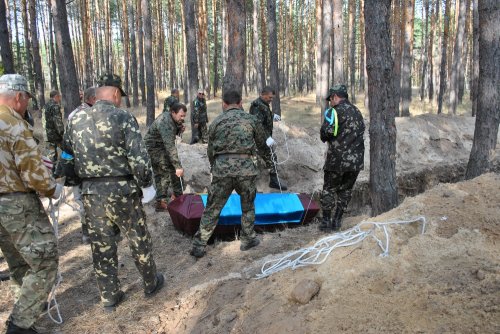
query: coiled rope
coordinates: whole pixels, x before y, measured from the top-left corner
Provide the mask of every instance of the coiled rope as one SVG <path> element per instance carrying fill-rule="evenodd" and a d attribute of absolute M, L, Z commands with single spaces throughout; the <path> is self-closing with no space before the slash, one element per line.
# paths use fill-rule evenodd
<path fill-rule="evenodd" d="M 336 233 L 321 239 L 312 246 L 288 253 L 281 258 L 268 261 L 264 263 L 261 269 L 261 273 L 256 275 L 256 279 L 265 278 L 277 272 L 290 268 L 294 270 L 301 267 L 312 265 L 318 265 L 324 263 L 333 250 L 340 247 L 346 247 L 355 245 L 362 242 L 366 238 L 371 236 L 375 240 L 382 251 L 380 256 L 385 257 L 389 255 L 389 246 L 390 244 L 388 226 L 393 225 L 401 225 L 422 222 L 422 228 L 421 233 L 425 233 L 426 221 L 424 215 L 407 220 L 402 220 L 386 222 L 362 222 L 348 230 Z M 376 236 L 375 231 L 382 229 L 385 236 L 381 239 Z"/>

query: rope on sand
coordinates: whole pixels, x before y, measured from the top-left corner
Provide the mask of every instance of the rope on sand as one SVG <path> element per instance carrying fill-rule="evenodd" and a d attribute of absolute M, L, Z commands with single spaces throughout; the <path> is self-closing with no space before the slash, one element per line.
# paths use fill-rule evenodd
<path fill-rule="evenodd" d="M 333 250 L 340 247 L 346 247 L 358 244 L 368 237 L 372 237 L 376 241 L 382 252 L 380 256 L 385 257 L 389 255 L 389 243 L 390 245 L 388 226 L 395 225 L 402 225 L 420 222 L 422 223 L 421 233 L 425 233 L 426 221 L 424 215 L 407 220 L 402 220 L 386 222 L 362 222 L 348 230 L 336 233 L 321 239 L 312 246 L 288 253 L 281 258 L 268 261 L 264 263 L 261 269 L 261 273 L 256 275 L 256 279 L 264 278 L 282 270 L 290 268 L 294 270 L 301 267 L 312 265 L 318 265 L 324 263 Z M 378 229 L 383 231 L 384 237 L 378 238 L 375 233 Z"/>

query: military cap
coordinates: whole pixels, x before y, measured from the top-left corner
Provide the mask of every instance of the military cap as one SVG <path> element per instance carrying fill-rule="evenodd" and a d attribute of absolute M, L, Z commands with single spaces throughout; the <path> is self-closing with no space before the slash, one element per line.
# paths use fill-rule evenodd
<path fill-rule="evenodd" d="M 199 90 L 198 88 L 198 93 L 201 94 L 205 94 L 205 90 L 201 88 Z"/>
<path fill-rule="evenodd" d="M 98 87 L 109 86 L 119 88 L 120 91 L 122 96 L 127 96 L 127 95 L 122 88 L 122 82 L 120 76 L 110 73 L 109 73 L 101 75 L 98 81 Z"/>
<path fill-rule="evenodd" d="M 329 89 L 328 97 L 327 95 L 326 100 L 329 100 L 332 95 L 340 93 L 347 94 L 347 88 L 345 85 L 341 84 L 333 86 Z"/>
<path fill-rule="evenodd" d="M 32 98 L 34 97 L 32 93 L 28 90 L 28 84 L 26 79 L 22 76 L 18 74 L 5 74 L 0 77 L 0 91 L 22 91 L 26 93 Z"/>

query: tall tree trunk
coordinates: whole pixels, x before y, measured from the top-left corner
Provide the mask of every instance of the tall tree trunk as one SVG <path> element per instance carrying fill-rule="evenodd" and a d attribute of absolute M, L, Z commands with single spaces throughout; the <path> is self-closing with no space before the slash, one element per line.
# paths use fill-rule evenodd
<path fill-rule="evenodd" d="M 104 1 L 105 23 L 105 62 L 106 72 L 109 73 L 113 72 L 112 56 L 113 56 L 112 50 L 111 21 L 111 17 L 110 6 L 109 1 Z"/>
<path fill-rule="evenodd" d="M 137 0 L 137 15 L 136 19 L 137 35 L 137 40 L 139 67 L 139 85 L 141 92 L 141 102 L 142 106 L 146 106 L 146 94 L 145 77 L 144 48 L 143 28 L 142 19 L 142 15 L 140 3 L 141 0 Z"/>
<path fill-rule="evenodd" d="M 456 110 L 458 102 L 458 88 L 459 70 L 461 66 L 462 58 L 462 52 L 464 41 L 464 36 L 466 17 L 466 0 L 456 0 L 459 1 L 459 13 L 455 13 L 458 17 L 456 31 L 456 35 L 454 47 L 453 60 L 450 82 L 449 102 L 450 108 L 450 113 L 456 114 Z"/>
<path fill-rule="evenodd" d="M 270 84 L 275 90 L 275 96 L 272 103 L 272 111 L 277 114 L 281 116 L 280 97 L 280 83 L 278 63 L 277 35 L 276 22 L 276 0 L 267 0 L 267 24 L 269 47 L 269 62 Z"/>
<path fill-rule="evenodd" d="M 447 50 L 448 42 L 449 31 L 450 11 L 450 4 L 451 0 L 444 0 L 445 2 L 444 25 L 444 29 L 442 41 L 441 63 L 440 68 L 440 80 L 438 98 L 438 114 L 442 114 L 442 109 L 443 99 L 445 91 L 446 85 Z"/>
<path fill-rule="evenodd" d="M 13 1 L 14 22 L 15 31 L 16 47 L 16 61 L 18 70 L 20 71 L 22 66 L 22 62 L 21 51 L 20 46 L 21 44 L 19 40 L 19 36 L 18 19 L 17 13 L 18 11 L 16 1 Z"/>
<path fill-rule="evenodd" d="M 214 30 L 213 34 L 214 38 L 214 45 L 213 68 L 213 96 L 216 97 L 217 92 L 219 84 L 219 45 L 218 22 L 218 5 L 217 7 L 218 0 L 212 0 L 212 6 L 213 24 Z M 255 26 L 258 27 L 258 25 Z"/>
<path fill-rule="evenodd" d="M 425 92 L 426 92 L 425 88 L 427 81 L 426 79 L 427 77 L 428 58 L 425 55 L 428 48 L 429 41 L 428 33 L 429 11 L 429 4 L 430 0 L 424 0 L 423 8 L 423 12 L 425 16 L 424 30 L 421 47 L 421 56 L 422 68 L 420 88 L 420 100 L 423 101 L 425 97 Z"/>
<path fill-rule="evenodd" d="M 266 5 L 266 0 L 261 0 L 260 22 L 261 40 L 261 44 L 262 48 L 261 52 L 262 58 L 262 71 L 261 84 L 263 87 L 266 86 L 267 78 L 267 45 L 268 41 L 267 26 L 265 11 Z"/>
<path fill-rule="evenodd" d="M 141 0 L 141 9 L 143 26 L 144 34 L 144 53 L 145 59 L 146 81 L 146 86 L 147 100 L 146 104 L 147 110 L 147 117 L 146 122 L 149 127 L 152 124 L 155 118 L 155 87 L 153 63 L 152 38 L 152 34 L 151 13 L 150 4 L 148 0 Z"/>
<path fill-rule="evenodd" d="M 470 35 L 471 29 L 471 0 L 466 0 L 466 9 L 465 28 L 463 41 L 462 48 L 462 55 L 458 70 L 458 104 L 463 104 L 463 99 L 465 87 L 465 74 L 467 65 L 470 61 L 470 54 L 472 50 L 470 41 L 471 41 Z"/>
<path fill-rule="evenodd" d="M 322 40 L 318 47 L 318 52 L 320 52 L 321 63 L 319 65 L 318 63 L 320 76 L 318 83 L 317 83 L 320 89 L 320 102 L 321 116 L 323 119 L 323 112 L 327 106 L 327 102 L 325 99 L 328 93 L 328 82 L 330 70 L 330 49 L 332 29 L 332 13 L 333 5 L 332 0 L 322 0 L 323 24 L 322 35 Z"/>
<path fill-rule="evenodd" d="M 185 37 L 186 35 L 185 43 L 188 48 L 187 57 L 187 71 L 188 79 L 187 77 L 188 89 L 187 93 L 188 100 L 191 104 L 191 113 L 194 108 L 193 101 L 196 95 L 196 92 L 198 88 L 198 76 L 197 49 L 196 33 L 195 22 L 195 11 L 194 6 L 196 0 L 185 0 L 183 2 L 185 25 Z"/>
<path fill-rule="evenodd" d="M 365 1 L 365 33 L 367 60 L 368 87 L 370 118 L 370 191 L 373 217 L 398 205 L 396 170 L 396 130 L 395 117 L 397 113 L 397 104 L 394 98 L 393 89 L 394 78 L 391 51 L 391 44 L 389 26 L 390 8 L 391 0 Z"/>
<path fill-rule="evenodd" d="M 394 95 L 398 110 L 398 116 L 399 114 L 399 107 L 401 96 L 401 74 L 402 66 L 403 44 L 403 34 L 405 25 L 402 24 L 403 12 L 403 5 L 405 0 L 394 0 L 393 3 L 394 12 L 394 16 L 392 24 L 392 29 L 394 56 Z"/>
<path fill-rule="evenodd" d="M 472 57 L 473 66 L 472 81 L 471 90 L 472 112 L 472 116 L 475 116 L 477 114 L 478 106 L 478 95 L 479 73 L 479 25 L 478 2 L 480 0 L 473 0 L 473 59 Z"/>
<path fill-rule="evenodd" d="M 436 31 L 436 27 L 437 15 L 435 10 L 433 11 L 432 1 L 431 3 L 431 16 L 430 14 L 431 20 L 431 27 L 428 45 L 427 46 L 427 60 L 429 64 L 428 77 L 428 94 L 429 102 L 432 103 L 434 95 L 434 58 L 433 54 L 434 44 L 434 38 Z"/>
<path fill-rule="evenodd" d="M 6 7 L 4 1 L 0 0 L 0 46 L 1 56 L 3 68 L 5 74 L 10 74 L 15 73 L 13 55 L 10 42 L 9 33 L 6 14 Z"/>
<path fill-rule="evenodd" d="M 344 71 L 344 44 L 343 21 L 343 13 L 342 0 L 333 0 L 333 32 L 334 36 L 333 49 L 333 53 L 334 65 L 333 63 L 334 74 L 332 82 L 335 84 L 345 84 Z"/>
<path fill-rule="evenodd" d="M 473 144 L 466 172 L 466 179 L 470 179 L 489 171 L 492 161 L 495 156 L 495 152 L 500 120 L 500 94 L 499 90 L 500 84 L 500 31 L 498 27 L 500 26 L 500 3 L 496 0 L 478 0 L 479 26 L 479 47 L 481 51 L 479 58 L 479 76 L 481 79 L 478 85 L 478 105 L 475 128 Z"/>
<path fill-rule="evenodd" d="M 356 63 L 355 59 L 356 49 L 356 0 L 349 0 L 349 27 L 350 35 L 349 39 L 350 47 L 349 66 L 350 80 L 350 98 L 351 102 L 355 103 L 356 99 L 355 98 L 355 85 Z"/>
<path fill-rule="evenodd" d="M 223 82 L 223 92 L 230 90 L 234 90 L 242 94 L 242 90 L 245 77 L 245 62 L 246 32 L 246 25 L 245 0 L 226 0 L 227 11 L 228 43 L 232 47 L 228 48 L 228 58 L 227 65 Z"/>
<path fill-rule="evenodd" d="M 169 29 L 170 57 L 169 61 L 170 67 L 170 89 L 177 88 L 176 85 L 177 80 L 176 71 L 176 53 L 174 35 L 175 23 L 176 25 L 175 18 L 175 13 L 174 0 L 169 0 L 168 4 L 169 8 Z"/>
<path fill-rule="evenodd" d="M 367 95 L 365 88 L 365 36 L 364 34 L 365 30 L 364 7 L 364 0 L 360 0 L 359 9 L 359 16 L 360 18 L 359 22 L 360 40 L 360 51 L 359 58 L 360 56 L 359 78 L 359 90 Z"/>
<path fill-rule="evenodd" d="M 30 86 L 30 90 L 34 90 L 33 64 L 31 45 L 29 27 L 27 0 L 21 0 L 21 10 L 24 32 L 24 43 L 26 59 L 26 65 L 25 72 Z"/>
<path fill-rule="evenodd" d="M 51 88 L 57 90 L 58 90 L 57 71 L 56 60 L 57 56 L 55 48 L 55 43 L 54 39 L 55 35 L 53 21 L 53 16 L 52 11 L 49 11 L 49 40 L 50 48 L 49 46 L 50 54 L 50 62 L 51 84 Z"/>
<path fill-rule="evenodd" d="M 257 90 L 259 94 L 263 87 L 262 82 L 264 81 L 262 77 L 263 73 L 262 72 L 262 67 L 259 49 L 259 29 L 254 29 L 253 38 L 253 48 L 254 64 L 255 70 L 257 77 Z M 253 26 L 258 28 L 259 24 L 259 10 L 260 0 L 253 0 Z"/>
<path fill-rule="evenodd" d="M 81 15 L 82 25 L 84 52 L 85 64 L 84 77 L 85 87 L 91 87 L 93 84 L 93 70 L 91 54 L 90 39 L 92 34 L 90 22 L 90 10 L 89 12 L 87 1 L 81 1 Z M 126 1 L 124 5 L 124 9 L 126 6 Z"/>
<path fill-rule="evenodd" d="M 64 111 L 66 116 L 80 104 L 80 100 L 78 83 L 72 47 L 68 24 L 66 6 L 65 0 L 50 0 L 52 14 L 54 19 L 54 27 L 58 52 L 58 57 L 59 77 L 61 85 L 61 91 L 64 102 Z"/>
<path fill-rule="evenodd" d="M 129 24 L 132 28 L 130 30 L 130 37 L 131 59 L 131 65 L 130 70 L 132 89 L 132 94 L 133 100 L 132 104 L 134 108 L 139 106 L 138 82 L 137 65 L 138 64 L 137 57 L 136 39 L 135 28 L 134 5 L 133 0 L 126 1 L 128 10 Z M 131 3 L 128 1 L 132 1 Z"/>
<path fill-rule="evenodd" d="M 128 95 L 130 94 L 129 76 L 130 68 L 130 44 L 129 29 L 128 20 L 127 5 L 127 1 L 121 2 L 121 24 L 123 35 L 123 42 L 124 78 L 124 88 Z M 130 97 L 128 96 L 125 99 L 127 108 L 131 107 L 130 101 Z"/>
<path fill-rule="evenodd" d="M 323 31 L 323 0 L 316 0 L 316 49 L 316 104 L 320 105 L 322 104 L 321 97 L 327 92 L 321 92 L 322 87 L 321 86 L 321 71 L 322 57 L 321 46 L 323 42 L 323 35 L 322 37 Z"/>
<path fill-rule="evenodd" d="M 405 4 L 404 8 L 405 12 L 405 23 L 403 58 L 401 76 L 401 95 L 402 109 L 401 116 L 410 116 L 410 106 L 412 91 L 412 84 L 411 75 L 413 55 L 413 41 L 414 19 L 414 14 L 415 0 L 405 0 Z"/>
<path fill-rule="evenodd" d="M 35 0 L 29 0 L 29 12 L 30 20 L 31 40 L 33 57 L 34 71 L 34 80 L 36 89 L 36 93 L 38 102 L 38 107 L 41 108 L 45 105 L 44 84 L 44 81 L 42 69 L 42 60 L 41 60 L 37 25 L 36 4 Z"/>

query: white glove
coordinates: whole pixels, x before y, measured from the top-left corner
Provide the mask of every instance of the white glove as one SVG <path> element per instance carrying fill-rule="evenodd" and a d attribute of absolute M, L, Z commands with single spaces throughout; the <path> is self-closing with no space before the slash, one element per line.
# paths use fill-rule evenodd
<path fill-rule="evenodd" d="M 156 195 L 156 191 L 153 185 L 152 185 L 149 187 L 145 188 L 141 188 L 142 190 L 143 195 L 142 202 L 144 204 L 148 203 L 154 199 Z"/>
<path fill-rule="evenodd" d="M 272 137 L 268 137 L 266 140 L 266 144 L 268 147 L 272 147 L 276 145 L 276 143 Z"/>
<path fill-rule="evenodd" d="M 50 197 L 53 199 L 59 199 L 62 193 L 64 186 L 61 184 L 57 183 L 56 186 L 55 190 L 52 196 Z"/>
<path fill-rule="evenodd" d="M 42 156 L 42 161 L 43 165 L 44 165 L 50 170 L 54 169 L 53 168 L 53 163 L 50 158 L 46 157 L 47 156 Z"/>
<path fill-rule="evenodd" d="M 281 121 L 281 116 L 277 114 L 274 114 L 273 119 L 273 121 L 278 122 L 276 121 Z"/>

